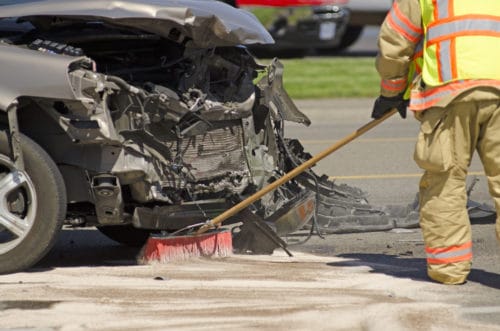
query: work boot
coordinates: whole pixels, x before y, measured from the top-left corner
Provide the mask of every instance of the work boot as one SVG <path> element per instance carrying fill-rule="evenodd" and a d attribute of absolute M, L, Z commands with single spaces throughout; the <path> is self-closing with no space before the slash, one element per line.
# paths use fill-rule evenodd
<path fill-rule="evenodd" d="M 435 281 L 441 283 L 449 285 L 460 285 L 465 283 L 470 272 L 471 268 L 471 264 L 468 260 L 464 262 L 460 262 L 447 264 L 438 265 L 428 264 L 427 267 L 427 273 L 430 278 Z"/>

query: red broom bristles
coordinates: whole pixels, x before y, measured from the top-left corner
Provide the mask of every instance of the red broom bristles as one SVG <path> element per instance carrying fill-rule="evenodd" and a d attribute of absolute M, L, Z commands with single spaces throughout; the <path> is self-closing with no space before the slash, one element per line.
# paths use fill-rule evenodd
<path fill-rule="evenodd" d="M 226 257 L 232 254 L 232 237 L 230 231 L 218 231 L 216 232 L 210 232 L 199 235 L 192 235 L 168 237 L 150 237 L 146 243 L 139 261 L 144 264 L 155 263 L 162 263 L 187 260 L 194 257 Z"/>

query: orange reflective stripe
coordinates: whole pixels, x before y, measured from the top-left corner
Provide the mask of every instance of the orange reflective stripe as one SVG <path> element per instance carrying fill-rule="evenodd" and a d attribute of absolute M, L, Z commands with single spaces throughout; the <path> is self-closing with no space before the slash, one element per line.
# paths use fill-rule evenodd
<path fill-rule="evenodd" d="M 454 16 L 454 0 L 449 0 L 448 3 L 448 15 L 453 16 Z"/>
<path fill-rule="evenodd" d="M 393 7 L 395 15 L 396 15 L 401 22 L 405 24 L 406 28 L 419 35 L 422 34 L 423 30 L 421 27 L 414 24 L 402 13 L 397 2 L 394 2 L 394 6 Z"/>
<path fill-rule="evenodd" d="M 468 36 L 479 36 L 496 37 L 500 37 L 500 32 L 495 31 L 473 30 L 467 30 L 469 31 L 465 31 L 452 33 L 438 37 L 428 41 L 427 44 L 426 42 L 428 48 L 429 47 L 435 44 L 438 44 L 446 40 L 452 39 L 457 37 Z"/>
<path fill-rule="evenodd" d="M 500 19 L 497 15 L 496 15 L 474 14 L 466 14 L 468 15 L 452 16 L 448 17 L 437 20 L 430 23 L 429 22 L 428 28 L 431 28 L 437 25 L 440 25 L 456 21 L 473 20 L 482 20 L 495 21 L 499 21 Z"/>
<path fill-rule="evenodd" d="M 428 25 L 428 31 L 427 46 L 429 46 L 447 40 L 453 39 L 457 37 L 477 35 L 498 37 L 500 34 L 500 19 L 498 16 L 488 15 L 461 15 L 461 16 L 446 18 L 433 22 Z"/>
<path fill-rule="evenodd" d="M 450 56 L 451 76 L 454 81 L 455 80 L 458 78 L 457 60 L 456 45 L 456 39 L 452 39 L 450 43 Z"/>
<path fill-rule="evenodd" d="M 443 82 L 443 81 L 442 72 L 443 74 L 442 67 L 442 61 L 441 57 L 442 53 L 441 48 L 441 44 L 437 44 L 436 48 L 437 72 L 437 73 L 439 77 L 439 82 Z"/>
<path fill-rule="evenodd" d="M 445 264 L 463 261 L 468 261 L 472 259 L 472 242 L 470 241 L 460 245 L 456 245 L 447 247 L 433 248 L 427 247 L 425 248 L 427 255 L 427 262 L 430 264 Z"/>
<path fill-rule="evenodd" d="M 417 63 L 416 62 L 415 69 L 416 73 L 419 74 L 422 72 L 422 67 Z"/>
<path fill-rule="evenodd" d="M 422 92 L 414 90 L 411 92 L 411 96 L 409 109 L 416 111 L 421 111 L 429 108 L 436 104 L 441 99 L 444 97 L 457 95 L 466 89 L 479 86 L 488 86 L 500 88 L 500 81 L 494 80 L 463 80 L 452 82 L 446 85 L 436 87 L 426 91 Z"/>
<path fill-rule="evenodd" d="M 392 80 L 384 79 L 382 80 L 381 81 L 381 87 L 386 90 L 396 92 L 404 90 L 406 88 L 407 80 L 408 79 L 402 79 Z"/>
<path fill-rule="evenodd" d="M 420 61 L 414 60 L 415 68 L 415 72 L 416 74 L 420 74 L 422 72 L 422 68 L 421 63 L 418 62 Z"/>
<path fill-rule="evenodd" d="M 465 243 L 460 245 L 456 245 L 444 247 L 433 248 L 429 247 L 425 247 L 425 251 L 430 254 L 439 254 L 449 252 L 457 251 L 472 247 L 472 243 L 473 242 L 469 241 Z"/>
<path fill-rule="evenodd" d="M 401 11 L 398 6 L 397 2 L 394 2 L 390 12 L 387 16 L 387 23 L 395 30 L 402 35 L 408 40 L 412 42 L 417 42 L 421 39 L 423 31 L 421 27 L 414 25 Z"/>
<path fill-rule="evenodd" d="M 438 0 L 432 0 L 432 5 L 434 9 L 433 13 L 434 21 L 439 19 L 439 7 L 437 1 Z"/>
<path fill-rule="evenodd" d="M 431 258 L 427 258 L 427 263 L 432 264 L 446 264 L 458 262 L 468 261 L 472 260 L 472 252 L 462 256 L 452 258 L 440 259 Z"/>

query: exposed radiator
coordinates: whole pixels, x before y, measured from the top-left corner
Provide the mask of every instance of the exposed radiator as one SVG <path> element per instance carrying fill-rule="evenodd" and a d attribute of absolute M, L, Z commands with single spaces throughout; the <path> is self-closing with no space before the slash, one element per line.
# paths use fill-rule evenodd
<path fill-rule="evenodd" d="M 198 181 L 206 180 L 218 177 L 233 172 L 248 171 L 244 153 L 242 126 L 238 124 L 233 126 L 213 130 L 204 134 L 182 139 L 179 150 L 184 166 L 188 167 L 192 176 Z M 176 144 L 171 145 L 173 157 L 178 153 Z"/>

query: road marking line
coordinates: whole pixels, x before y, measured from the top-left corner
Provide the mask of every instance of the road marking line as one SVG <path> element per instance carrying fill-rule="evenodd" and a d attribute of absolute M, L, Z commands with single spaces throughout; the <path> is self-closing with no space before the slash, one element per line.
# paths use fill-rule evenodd
<path fill-rule="evenodd" d="M 462 313 L 475 314 L 483 314 L 500 313 L 500 306 L 484 306 L 482 307 L 472 307 L 462 308 L 460 309 Z"/>
<path fill-rule="evenodd" d="M 356 141 L 367 143 L 376 142 L 416 142 L 416 138 L 414 137 L 402 137 L 400 138 L 365 138 L 357 139 Z M 300 140 L 300 142 L 304 145 L 308 144 L 311 145 L 327 144 L 331 144 L 335 143 L 335 142 L 334 138 L 330 140 Z"/>
<path fill-rule="evenodd" d="M 362 175 L 340 176 L 330 176 L 329 179 L 332 180 L 340 179 L 349 180 L 376 179 L 387 179 L 404 178 L 408 178 L 421 177 L 423 173 L 414 173 L 412 174 L 382 174 Z M 476 172 L 469 172 L 468 175 L 471 176 L 485 176 L 484 172 L 478 171 Z"/>

